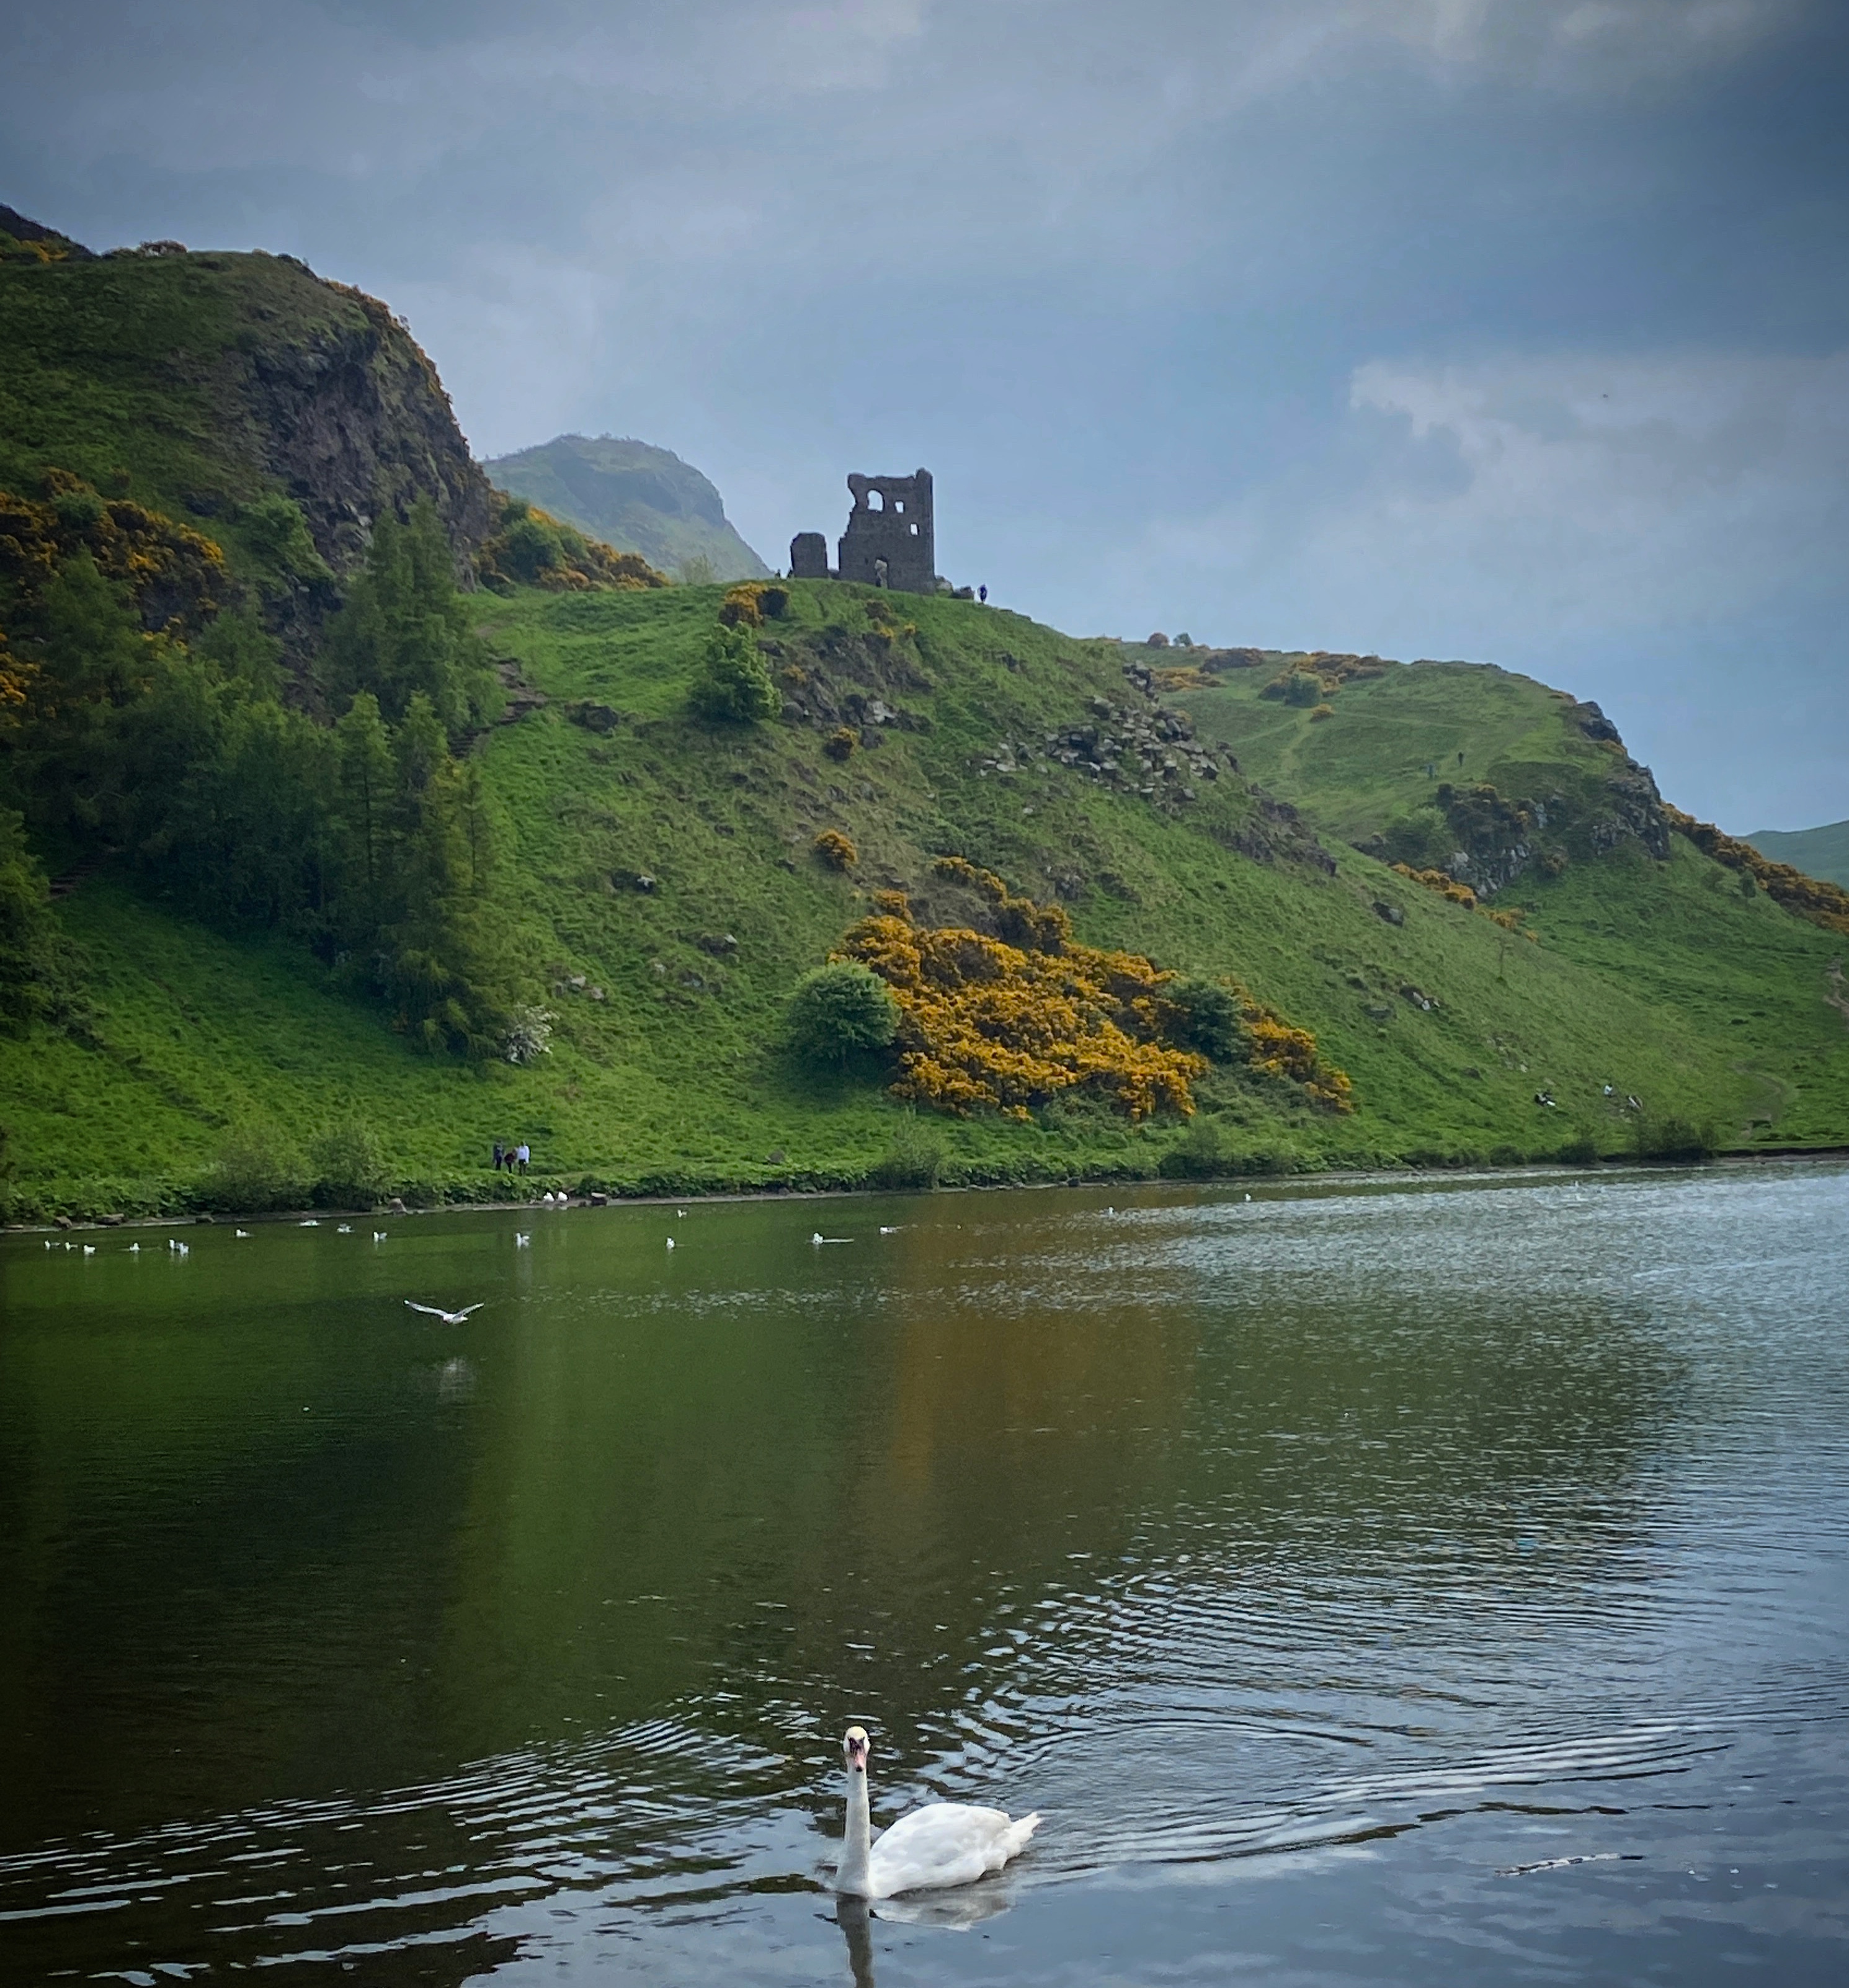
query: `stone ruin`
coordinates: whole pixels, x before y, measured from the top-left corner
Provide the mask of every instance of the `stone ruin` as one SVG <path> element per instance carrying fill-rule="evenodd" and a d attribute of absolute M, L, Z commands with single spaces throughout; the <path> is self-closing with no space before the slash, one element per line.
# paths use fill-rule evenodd
<path fill-rule="evenodd" d="M 825 536 L 813 532 L 796 534 L 790 545 L 790 577 L 796 579 L 833 578 L 901 591 L 932 594 L 937 591 L 932 478 L 921 468 L 911 476 L 870 476 L 851 473 L 847 481 L 854 502 L 839 544 L 838 566 L 830 570 Z"/>

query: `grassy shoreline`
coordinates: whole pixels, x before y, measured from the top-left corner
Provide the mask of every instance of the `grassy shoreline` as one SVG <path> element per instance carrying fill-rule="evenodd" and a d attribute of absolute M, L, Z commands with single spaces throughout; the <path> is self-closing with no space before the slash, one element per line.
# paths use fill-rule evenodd
<path fill-rule="evenodd" d="M 70 1232 L 220 1225 L 228 1221 L 275 1226 L 353 1218 L 400 1219 L 427 1214 L 552 1212 L 538 1198 L 547 1192 L 564 1195 L 571 1209 L 660 1206 L 685 1202 L 803 1202 L 884 1196 L 1101 1187 L 1330 1186 L 1480 1180 L 1557 1179 L 1587 1175 L 1849 1160 L 1849 1145 L 1720 1151 L 1708 1159 L 1683 1161 L 1611 1155 L 1587 1161 L 1530 1159 L 1499 1163 L 1475 1156 L 1421 1165 L 1357 1168 L 1315 1165 L 1194 1176 L 1161 1173 L 1100 1171 L 1046 1178 L 947 1182 L 926 1188 L 884 1186 L 870 1183 L 718 1188 L 671 1192 L 573 1191 L 565 1181 L 530 1175 L 532 1193 L 520 1199 L 448 1199 L 394 1208 L 384 1201 L 367 1206 L 316 1204 L 259 1211 L 192 1206 L 138 1215 L 106 1213 L 0 1222 L 0 1235 Z"/>

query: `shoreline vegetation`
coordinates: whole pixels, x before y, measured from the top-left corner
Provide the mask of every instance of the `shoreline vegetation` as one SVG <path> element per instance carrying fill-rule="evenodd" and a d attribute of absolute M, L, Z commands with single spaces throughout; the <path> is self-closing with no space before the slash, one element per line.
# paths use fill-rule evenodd
<path fill-rule="evenodd" d="M 201 1205 L 196 1199 L 131 1215 L 117 1209 L 77 1214 L 63 1206 L 29 1218 L 0 1222 L 0 1236 L 183 1226 L 215 1226 L 228 1219 L 273 1226 L 349 1216 L 400 1219 L 432 1213 L 548 1212 L 559 1210 L 673 1205 L 678 1203 L 835 1200 L 884 1195 L 1003 1192 L 1108 1187 L 1230 1187 L 1245 1183 L 1312 1187 L 1567 1178 L 1597 1173 L 1622 1175 L 1695 1167 L 1802 1164 L 1849 1158 L 1849 1144 L 1834 1145 L 1664 1155 L 1496 1159 L 1462 1154 L 1393 1166 L 1321 1165 L 1300 1157 L 1293 1165 L 1255 1166 L 1210 1174 L 1104 1170 L 1033 1178 L 942 1180 L 927 1186 L 861 1181 L 779 1185 L 634 1188 L 573 1188 L 564 1178 L 538 1173 L 526 1177 L 532 1192 L 515 1199 L 448 1194 L 439 1199 L 412 1201 L 397 1194 L 370 1203 L 315 1201 L 260 1209 Z M 542 1198 L 549 1192 L 558 1197 L 549 1207 Z"/>

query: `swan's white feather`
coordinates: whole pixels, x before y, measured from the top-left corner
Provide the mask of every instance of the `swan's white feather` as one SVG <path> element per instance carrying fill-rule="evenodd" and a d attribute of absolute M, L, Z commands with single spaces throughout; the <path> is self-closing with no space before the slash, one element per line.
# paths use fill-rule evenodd
<path fill-rule="evenodd" d="M 1023 1847 L 1039 1822 L 1037 1812 L 1016 1821 L 997 1808 L 943 1802 L 924 1805 L 902 1816 L 873 1843 L 869 1859 L 870 1896 L 880 1899 L 908 1892 L 967 1885 L 1002 1867 Z"/>

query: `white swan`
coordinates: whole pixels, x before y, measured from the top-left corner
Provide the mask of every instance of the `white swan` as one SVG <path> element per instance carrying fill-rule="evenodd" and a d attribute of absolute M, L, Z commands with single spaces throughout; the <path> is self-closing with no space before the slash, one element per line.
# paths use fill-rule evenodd
<path fill-rule="evenodd" d="M 870 1743 L 863 1727 L 848 1728 L 843 1743 L 848 1779 L 846 1833 L 835 1881 L 837 1892 L 876 1900 L 904 1892 L 966 1885 L 1000 1868 L 1023 1848 L 1040 1821 L 1037 1812 L 1016 1821 L 1000 1810 L 962 1804 L 931 1803 L 908 1812 L 874 1841 L 870 1841 L 867 1769 Z"/>

